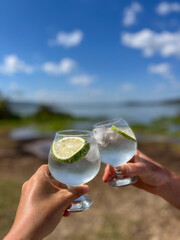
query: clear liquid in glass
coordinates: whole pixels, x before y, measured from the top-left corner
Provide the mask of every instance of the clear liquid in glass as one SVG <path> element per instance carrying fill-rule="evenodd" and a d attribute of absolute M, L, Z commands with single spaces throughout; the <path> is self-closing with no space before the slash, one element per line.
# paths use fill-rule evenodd
<path fill-rule="evenodd" d="M 129 137 L 136 139 L 134 134 L 127 122 L 123 119 L 113 119 L 115 120 L 110 120 L 100 123 L 95 124 L 94 127 L 93 131 L 93 135 L 99 145 L 101 156 L 101 161 L 106 164 L 112 165 L 115 168 L 116 174 L 112 179 L 108 181 L 109 185 L 116 187 L 128 185 L 137 182 L 138 178 L 136 177 L 130 177 L 128 178 L 124 176 L 123 175 L 119 169 L 119 167 L 131 160 L 131 159 L 135 154 L 137 148 L 137 144 L 136 140 L 129 139 Z M 112 126 L 116 129 L 126 134 L 126 136 L 121 135 L 123 134 L 118 133 L 112 129 Z"/>
<path fill-rule="evenodd" d="M 99 143 L 101 152 L 101 161 L 106 164 L 109 164 L 115 167 L 120 166 L 128 162 L 134 155 L 136 151 L 137 147 L 137 143 L 134 141 L 128 139 L 118 134 L 111 129 L 111 127 L 104 127 L 100 128 L 96 128 L 93 130 L 93 134 L 97 142 Z M 118 129 L 129 134 L 131 137 L 135 138 L 135 137 L 132 131 L 129 127 L 118 127 Z"/>
<path fill-rule="evenodd" d="M 90 131 L 80 130 L 67 130 L 61 131 L 56 133 L 54 140 L 56 142 L 65 137 L 81 137 L 89 143 L 90 147 L 86 155 L 80 160 L 73 163 L 66 164 L 59 161 L 55 159 L 52 153 L 52 149 L 50 149 L 48 160 L 48 164 L 51 175 L 58 181 L 65 184 L 70 188 L 76 186 L 82 185 L 92 180 L 96 176 L 99 171 L 101 162 L 100 159 L 100 155 L 98 145 Z M 79 212 L 87 210 L 92 204 L 92 200 L 88 193 L 73 201 L 71 208 L 67 211 L 74 212 Z"/>
<path fill-rule="evenodd" d="M 97 144 L 95 141 L 90 143 L 90 148 L 87 154 L 84 158 L 79 161 L 72 164 L 64 164 L 60 162 L 57 161 L 54 157 L 51 150 L 50 149 L 48 162 L 49 166 L 49 169 L 53 177 L 57 180 L 67 185 L 71 186 L 75 186 L 82 185 L 90 181 L 96 176 L 99 171 L 100 167 L 100 156 Z"/>

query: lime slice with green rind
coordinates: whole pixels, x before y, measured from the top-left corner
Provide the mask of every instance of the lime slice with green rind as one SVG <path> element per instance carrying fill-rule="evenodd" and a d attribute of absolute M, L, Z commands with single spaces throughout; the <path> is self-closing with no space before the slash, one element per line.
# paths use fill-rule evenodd
<path fill-rule="evenodd" d="M 54 157 L 57 161 L 66 164 L 71 164 L 81 160 L 84 156 L 85 157 L 88 152 L 90 148 L 90 144 L 84 139 L 80 137 L 65 137 L 56 142 L 53 142 L 51 150 Z"/>
<path fill-rule="evenodd" d="M 120 130 L 116 127 L 113 125 L 112 124 L 111 128 L 113 131 L 120 135 L 121 135 L 127 139 L 131 140 L 132 141 L 136 142 L 136 139 L 134 137 L 130 136 L 126 133 Z"/>

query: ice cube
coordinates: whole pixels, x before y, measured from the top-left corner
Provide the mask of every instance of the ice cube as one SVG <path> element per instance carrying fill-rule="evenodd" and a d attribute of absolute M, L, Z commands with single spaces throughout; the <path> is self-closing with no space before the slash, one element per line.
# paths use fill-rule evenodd
<path fill-rule="evenodd" d="M 102 127 L 101 128 L 97 128 L 93 130 L 93 135 L 95 139 L 100 146 L 106 147 L 106 128 Z"/>
<path fill-rule="evenodd" d="M 96 140 L 98 143 L 102 148 L 107 147 L 117 147 L 121 144 L 123 144 L 123 143 L 126 139 L 121 135 L 116 133 L 116 132 L 111 129 L 111 127 L 105 127 L 97 129 L 96 128 L 95 135 Z"/>
<path fill-rule="evenodd" d="M 89 150 L 87 155 L 85 157 L 86 160 L 92 162 L 94 162 L 99 161 L 100 155 L 97 143 L 96 142 L 92 142 L 90 146 L 90 150 Z"/>

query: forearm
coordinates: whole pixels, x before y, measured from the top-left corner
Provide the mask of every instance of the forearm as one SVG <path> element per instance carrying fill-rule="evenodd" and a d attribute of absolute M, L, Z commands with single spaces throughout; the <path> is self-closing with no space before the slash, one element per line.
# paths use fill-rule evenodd
<path fill-rule="evenodd" d="M 15 232 L 9 232 L 8 235 L 5 236 L 3 240 L 32 240 L 32 238 L 25 238 L 27 237 L 23 235 L 25 234 L 19 234 Z"/>
<path fill-rule="evenodd" d="M 19 232 L 17 229 L 17 231 L 13 229 L 14 230 L 12 230 L 5 236 L 3 240 L 43 240 L 38 238 L 34 238 L 29 235 L 28 237 L 28 234 L 24 234 L 23 230 L 22 232 Z"/>
<path fill-rule="evenodd" d="M 7 235 L 5 236 L 3 240 L 42 240 L 42 238 L 39 238 L 38 234 L 35 234 L 35 232 L 33 228 L 33 224 L 32 220 L 22 220 L 18 222 L 16 222 L 16 219 L 11 229 Z"/>
<path fill-rule="evenodd" d="M 19 229 L 14 229 L 12 228 L 9 233 L 5 236 L 3 240 L 43 240 L 38 238 L 35 237 L 35 238 L 31 236 L 31 234 L 26 233 L 26 229 L 24 232 L 24 230 L 20 231 Z"/>
<path fill-rule="evenodd" d="M 164 185 L 159 188 L 158 195 L 163 198 L 167 201 L 173 205 L 177 208 L 180 209 L 180 176 L 176 175 L 177 174 L 172 173 L 170 178 L 168 182 Z"/>

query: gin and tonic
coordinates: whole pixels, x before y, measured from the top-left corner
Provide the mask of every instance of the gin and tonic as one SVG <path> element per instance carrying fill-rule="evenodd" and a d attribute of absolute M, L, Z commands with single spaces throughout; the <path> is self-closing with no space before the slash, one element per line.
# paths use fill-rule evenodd
<path fill-rule="evenodd" d="M 112 165 L 115 169 L 117 174 L 116 175 L 112 180 L 108 182 L 111 186 L 122 186 L 131 184 L 136 182 L 137 181 L 137 177 L 129 178 L 125 178 L 119 170 L 119 167 L 126 163 L 133 157 L 135 153 L 137 148 L 137 144 L 135 136 L 133 132 L 126 121 L 122 119 L 113 119 L 115 120 L 110 120 L 100 123 L 95 124 L 93 130 L 93 134 L 100 147 L 101 156 L 101 160 L 103 163 Z"/>
<path fill-rule="evenodd" d="M 48 163 L 50 172 L 53 177 L 57 180 L 65 184 L 69 187 L 81 185 L 86 183 L 92 180 L 96 176 L 99 171 L 100 167 L 100 156 L 98 146 L 90 131 L 80 130 L 66 130 L 64 131 L 60 131 L 56 133 L 52 146 L 49 153 Z M 84 211 L 90 207 L 92 203 L 90 196 L 86 194 L 82 197 L 76 200 L 72 205 L 69 211 L 74 212 Z"/>

